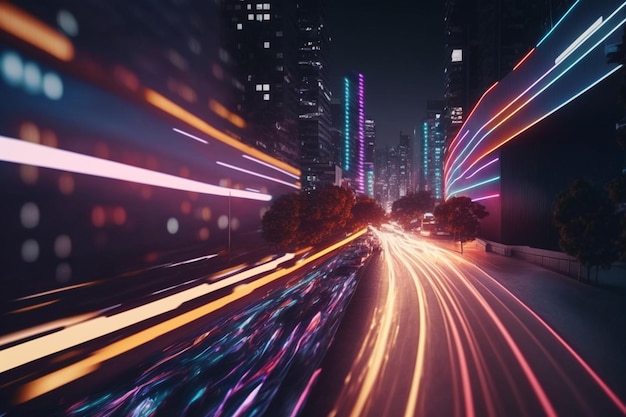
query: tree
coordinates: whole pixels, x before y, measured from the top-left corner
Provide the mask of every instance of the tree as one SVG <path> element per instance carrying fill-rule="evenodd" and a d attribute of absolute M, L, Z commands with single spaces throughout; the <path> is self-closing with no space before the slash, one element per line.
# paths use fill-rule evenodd
<path fill-rule="evenodd" d="M 579 179 L 571 183 L 568 189 L 558 194 L 554 212 L 554 222 L 559 230 L 559 245 L 564 252 L 578 260 L 579 264 L 587 268 L 587 277 L 589 278 L 592 267 L 596 266 L 596 281 L 598 267 L 609 268 L 612 262 L 617 259 L 617 242 L 619 230 L 618 220 L 612 203 L 607 195 L 599 190 L 589 181 Z"/>
<path fill-rule="evenodd" d="M 614 179 L 608 184 L 607 189 L 608 195 L 614 206 L 614 211 L 619 220 L 620 224 L 619 234 L 617 238 L 617 249 L 619 253 L 619 258 L 624 261 L 626 261 L 626 172 L 620 176 Z"/>
<path fill-rule="evenodd" d="M 366 196 L 361 196 L 357 198 L 356 204 L 352 208 L 352 216 L 354 227 L 355 228 L 363 227 L 369 224 L 376 226 L 380 226 L 383 222 L 385 218 L 385 210 L 378 204 L 376 200 Z"/>
<path fill-rule="evenodd" d="M 433 209 L 435 201 L 430 191 L 420 191 L 416 193 L 411 192 L 392 203 L 391 218 L 399 222 L 403 227 L 408 228 L 413 223 L 420 220 L 426 212 L 431 212 Z"/>
<path fill-rule="evenodd" d="M 300 194 L 292 193 L 278 197 L 273 203 L 270 209 L 264 215 L 262 219 L 262 236 L 269 244 L 280 250 L 284 250 L 291 249 L 298 241 L 301 222 L 301 199 Z"/>
<path fill-rule="evenodd" d="M 463 253 L 463 243 L 475 239 L 478 233 L 480 224 L 480 220 L 489 215 L 484 206 L 479 203 L 473 201 L 468 197 L 462 196 L 460 197 L 452 197 L 435 207 L 434 214 L 437 221 L 445 230 L 453 234 L 454 238 L 458 238 L 461 245 L 461 253 Z"/>
<path fill-rule="evenodd" d="M 353 193 L 349 190 L 336 186 L 330 186 L 320 189 L 314 190 L 308 194 L 303 194 L 303 199 L 300 231 L 299 236 L 301 244 L 317 244 L 328 237 L 345 230 L 349 225 L 352 218 L 352 214 L 351 210 L 355 203 L 355 198 Z"/>

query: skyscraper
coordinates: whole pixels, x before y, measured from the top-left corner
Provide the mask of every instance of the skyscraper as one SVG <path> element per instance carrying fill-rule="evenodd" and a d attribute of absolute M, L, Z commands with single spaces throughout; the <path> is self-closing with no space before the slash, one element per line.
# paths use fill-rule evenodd
<path fill-rule="evenodd" d="M 250 128 L 243 135 L 244 141 L 294 166 L 299 166 L 300 158 L 300 147 L 298 130 L 297 97 L 297 41 L 298 37 L 297 22 L 297 3 L 287 0 L 269 0 L 257 3 L 244 3 L 238 0 L 223 0 L 223 11 L 225 18 L 224 42 L 226 51 L 234 56 L 240 70 L 243 87 L 241 98 L 241 113 Z"/>
<path fill-rule="evenodd" d="M 374 198 L 375 194 L 374 190 L 375 180 L 375 167 L 374 169 L 375 161 L 376 135 L 376 128 L 375 121 L 368 117 L 365 121 L 365 137 L 366 141 L 365 146 L 365 158 L 364 165 L 366 181 L 365 192 L 369 197 Z"/>
<path fill-rule="evenodd" d="M 363 74 L 354 73 L 343 78 L 343 109 L 342 120 L 343 142 L 341 146 L 341 156 L 340 163 L 344 173 L 344 177 L 358 193 L 365 194 L 365 144 L 366 140 L 365 135 L 365 80 Z"/>
<path fill-rule="evenodd" d="M 398 189 L 398 197 L 406 196 L 410 192 L 414 192 L 414 188 L 411 180 L 412 170 L 413 150 L 411 144 L 411 136 L 401 132 L 399 138 L 399 144 L 397 148 L 397 153 L 398 163 L 397 167 Z"/>
<path fill-rule="evenodd" d="M 300 0 L 298 4 L 298 97 L 299 137 L 301 148 L 301 162 L 303 186 L 305 190 L 336 183 L 334 159 L 331 132 L 331 93 L 328 87 L 328 49 L 330 45 L 330 37 L 325 23 L 326 13 L 324 0 Z"/>
<path fill-rule="evenodd" d="M 443 199 L 443 159 L 444 143 L 443 120 L 443 102 L 437 101 L 427 101 L 427 113 L 422 125 L 422 129 L 420 137 L 419 148 L 419 163 L 418 175 L 419 181 L 417 188 L 420 190 L 430 191 L 435 199 Z"/>

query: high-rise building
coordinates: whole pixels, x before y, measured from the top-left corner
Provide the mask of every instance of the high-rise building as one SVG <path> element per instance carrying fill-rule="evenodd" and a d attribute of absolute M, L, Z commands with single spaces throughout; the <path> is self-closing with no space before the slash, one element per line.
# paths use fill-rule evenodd
<path fill-rule="evenodd" d="M 343 142 L 341 146 L 340 164 L 343 171 L 344 178 L 357 193 L 364 194 L 366 181 L 365 176 L 365 154 L 366 150 L 365 125 L 365 80 L 363 74 L 354 73 L 343 78 L 343 105 L 341 119 L 341 124 L 343 136 Z"/>
<path fill-rule="evenodd" d="M 575 0 L 530 0 L 526 1 L 512 0 L 445 0 L 445 44 L 446 52 L 444 97 L 445 101 L 444 116 L 444 135 L 447 143 L 453 140 L 472 109 L 485 91 L 512 71 L 514 67 L 535 45 L 540 38 L 552 27 L 556 25 L 555 16 L 560 16 Z"/>
<path fill-rule="evenodd" d="M 376 136 L 376 129 L 375 120 L 368 118 L 365 121 L 365 137 L 366 141 L 365 146 L 365 157 L 364 166 L 366 183 L 365 186 L 365 192 L 369 197 L 374 198 L 375 194 L 375 168 Z"/>
<path fill-rule="evenodd" d="M 243 86 L 241 98 L 241 114 L 249 126 L 243 137 L 244 141 L 294 166 L 299 166 L 300 158 L 300 144 L 298 130 L 297 70 L 298 54 L 297 3 L 289 0 L 266 0 L 265 2 L 245 3 L 238 0 L 223 0 L 222 8 L 225 19 L 224 30 L 224 39 L 225 51 L 232 55 L 238 66 Z"/>
<path fill-rule="evenodd" d="M 303 189 L 310 190 L 331 184 L 337 184 L 336 177 L 337 172 L 331 134 L 331 93 L 328 87 L 328 55 L 330 43 L 329 32 L 325 21 L 326 17 L 325 0 L 300 0 L 298 4 L 298 98 L 299 138 L 301 149 L 301 164 Z"/>
<path fill-rule="evenodd" d="M 399 138 L 399 143 L 397 149 L 398 166 L 397 170 L 398 186 L 398 197 L 406 196 L 410 192 L 415 192 L 411 179 L 413 169 L 412 165 L 413 155 L 413 148 L 411 145 L 412 140 L 411 135 L 405 134 L 401 132 Z"/>
<path fill-rule="evenodd" d="M 387 211 L 391 211 L 391 205 L 393 201 L 390 197 L 390 167 L 389 156 L 390 152 L 389 147 L 377 148 L 375 155 L 375 198 L 380 205 Z"/>
<path fill-rule="evenodd" d="M 446 197 L 466 196 L 485 205 L 489 214 L 481 223 L 481 237 L 512 245 L 528 245 L 558 250 L 558 232 L 553 221 L 553 211 L 558 193 L 563 192 L 574 179 L 585 178 L 602 185 L 621 171 L 622 156 L 615 138 L 615 125 L 624 110 L 618 96 L 621 66 L 606 57 L 621 42 L 626 12 L 623 0 L 578 0 L 562 12 L 562 16 L 554 22 L 555 13 L 542 15 L 535 8 L 535 18 L 516 16 L 518 22 L 527 22 L 528 33 L 536 33 L 536 38 L 530 53 L 520 56 L 519 62 L 498 83 L 484 91 L 456 137 L 447 143 L 444 180 Z M 535 29 L 545 21 L 553 22 L 539 34 Z M 510 62 L 501 60 L 504 70 Z M 501 6 L 505 8 L 509 2 L 503 0 Z M 484 64 L 483 69 L 495 67 Z M 507 54 L 497 49 L 494 53 Z"/>
<path fill-rule="evenodd" d="M 417 189 L 431 192 L 433 197 L 439 200 L 443 198 L 443 161 L 444 143 L 443 120 L 443 102 L 437 101 L 427 101 L 427 113 L 422 125 L 422 129 L 420 137 L 419 149 L 415 152 L 419 154 L 418 169 L 418 182 Z"/>

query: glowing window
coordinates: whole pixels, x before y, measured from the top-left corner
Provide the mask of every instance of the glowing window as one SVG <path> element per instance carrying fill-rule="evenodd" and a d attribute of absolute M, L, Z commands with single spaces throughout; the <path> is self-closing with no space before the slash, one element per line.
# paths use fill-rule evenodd
<path fill-rule="evenodd" d="M 271 14 L 267 13 L 263 15 L 263 19 L 267 21 L 272 20 L 270 19 L 270 15 Z"/>
<path fill-rule="evenodd" d="M 262 91 L 262 84 L 256 84 L 256 91 Z"/>
<path fill-rule="evenodd" d="M 453 49 L 452 52 L 451 57 L 451 61 L 454 62 L 462 62 L 462 49 Z"/>
<path fill-rule="evenodd" d="M 269 49 L 270 47 L 270 43 L 269 41 L 265 41 L 263 45 L 265 49 Z"/>
<path fill-rule="evenodd" d="M 242 30 L 243 26 L 242 23 L 237 23 L 237 30 Z"/>
<path fill-rule="evenodd" d="M 252 5 L 251 4 L 247 4 L 247 10 L 251 10 L 252 9 Z"/>
<path fill-rule="evenodd" d="M 270 100 L 270 94 L 264 94 L 263 96 L 263 100 L 268 101 Z"/>
<path fill-rule="evenodd" d="M 270 10 L 270 4 L 268 3 L 264 3 L 263 5 L 263 9 L 266 10 Z"/>
<path fill-rule="evenodd" d="M 248 14 L 248 20 L 254 20 L 254 14 Z"/>
<path fill-rule="evenodd" d="M 256 20 L 259 21 L 263 21 L 263 15 L 261 14 L 257 14 L 256 16 Z"/>
<path fill-rule="evenodd" d="M 262 90 L 265 91 L 270 91 L 270 85 L 268 84 L 263 84 L 263 86 Z"/>
<path fill-rule="evenodd" d="M 256 10 L 262 10 L 263 6 L 263 5 L 259 3 L 260 4 L 256 4 Z"/>

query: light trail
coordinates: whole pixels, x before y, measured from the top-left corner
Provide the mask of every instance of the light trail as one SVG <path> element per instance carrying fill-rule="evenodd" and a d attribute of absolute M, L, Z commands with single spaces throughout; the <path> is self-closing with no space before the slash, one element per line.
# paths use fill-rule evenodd
<path fill-rule="evenodd" d="M 273 196 L 270 195 L 223 187 L 134 166 L 60 149 L 7 137 L 0 136 L 0 161 L 23 164 L 104 178 L 131 182 L 176 190 L 197 192 L 203 194 L 264 201 L 270 201 Z"/>
<path fill-rule="evenodd" d="M 45 394 L 97 370 L 102 363 L 193 322 L 242 298 L 278 279 L 291 273 L 362 236 L 368 229 L 364 229 L 306 258 L 301 262 L 284 269 L 276 269 L 280 264 L 292 259 L 295 254 L 288 254 L 267 263 L 212 284 L 203 284 L 185 291 L 116 315 L 88 320 L 55 333 L 38 338 L 0 351 L 0 373 L 37 359 L 53 354 L 91 340 L 90 337 L 99 337 L 159 315 L 176 308 L 182 303 L 223 288 L 232 287 L 233 291 L 227 295 L 214 301 L 171 318 L 119 340 L 94 352 L 88 357 L 65 367 L 40 377 L 21 386 L 14 401 L 15 404 L 21 404 Z M 246 283 L 241 282 L 264 273 L 268 274 Z"/>
<path fill-rule="evenodd" d="M 428 391 L 422 388 L 434 377 L 429 373 L 424 374 L 423 365 L 433 360 L 435 352 L 430 350 L 433 339 L 446 340 L 450 367 L 450 415 L 455 417 L 500 416 L 513 406 L 521 415 L 555 417 L 562 415 L 563 395 L 569 395 L 587 415 L 594 415 L 594 406 L 584 395 L 578 383 L 571 380 L 572 376 L 583 370 L 589 377 L 588 382 L 599 389 L 621 414 L 626 415 L 626 405 L 565 340 L 542 319 L 494 278 L 468 259 L 408 234 L 382 232 L 378 235 L 384 245 L 385 263 L 389 269 L 389 279 L 394 280 L 386 299 L 394 299 L 378 305 L 384 313 L 376 327 L 385 333 L 378 336 L 372 355 L 383 356 L 376 349 L 381 345 L 393 350 L 392 336 L 394 328 L 399 328 L 400 336 L 405 322 L 399 321 L 396 326 L 392 320 L 401 320 L 390 308 L 402 308 L 410 299 L 398 293 L 403 286 L 402 279 L 414 283 L 419 301 L 414 313 L 419 316 L 419 336 L 415 343 L 417 356 L 415 361 L 401 360 L 403 372 L 412 374 L 412 381 L 403 415 L 413 416 L 430 402 Z M 384 367 L 393 366 L 380 360 L 368 363 L 368 377 L 384 378 Z M 358 403 L 351 415 L 368 415 L 366 406 Z M 377 394 L 374 390 L 368 390 L 366 395 L 373 396 Z M 576 362 L 579 368 L 567 368 Z M 515 300 L 512 304 L 506 300 L 510 297 Z M 525 311 L 520 315 L 518 304 Z M 549 370 L 537 365 L 543 363 Z M 432 315 L 439 310 L 441 315 Z"/>

